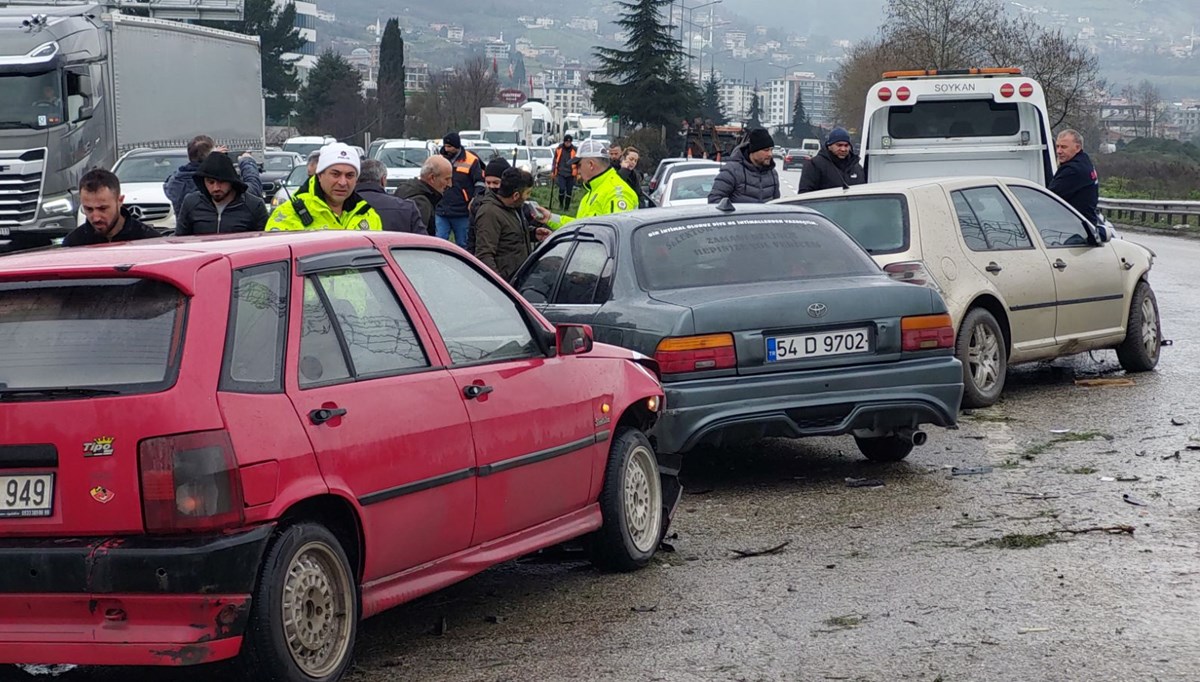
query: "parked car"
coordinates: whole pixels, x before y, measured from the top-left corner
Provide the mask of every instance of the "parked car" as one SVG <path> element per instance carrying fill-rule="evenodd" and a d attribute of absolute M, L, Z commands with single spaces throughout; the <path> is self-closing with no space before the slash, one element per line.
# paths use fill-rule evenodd
<path fill-rule="evenodd" d="M 670 178 L 676 173 L 686 171 L 702 169 L 711 169 L 715 175 L 719 171 L 723 164 L 717 161 L 684 159 L 665 166 L 660 166 L 660 170 L 656 173 L 657 183 L 652 179 L 651 184 L 652 188 L 649 197 L 655 206 L 661 206 L 666 186 Z"/>
<path fill-rule="evenodd" d="M 653 430 L 659 453 L 685 453 L 702 444 L 735 444 L 768 436 L 854 435 L 859 449 L 872 461 L 897 461 L 926 439 L 921 424 L 954 425 L 962 396 L 962 368 L 953 355 L 953 329 L 943 301 L 935 292 L 889 280 L 858 245 L 818 212 L 790 207 L 722 204 L 718 205 L 628 212 L 572 222 L 543 243 L 512 279 L 517 290 L 552 321 L 591 325 L 597 338 L 654 357 L 660 366 L 668 408 Z"/>
<path fill-rule="evenodd" d="M 686 157 L 670 157 L 660 160 L 655 172 L 651 177 L 648 183 L 648 192 L 652 193 L 656 190 L 660 183 L 663 175 L 668 167 L 680 162 L 691 161 L 691 159 Z"/>
<path fill-rule="evenodd" d="M 704 167 L 680 170 L 666 175 L 666 179 L 652 199 L 657 207 L 673 207 L 706 204 L 716 177 L 721 167 L 718 163 Z"/>
<path fill-rule="evenodd" d="M 422 165 L 430 155 L 424 141 L 418 140 L 401 139 L 386 142 L 378 149 L 375 158 L 383 163 L 388 169 L 387 185 L 389 190 L 393 190 L 403 180 L 418 177 Z"/>
<path fill-rule="evenodd" d="M 554 147 L 532 147 L 531 152 L 538 170 L 538 179 L 544 179 L 549 177 L 553 163 Z"/>
<path fill-rule="evenodd" d="M 858 240 L 892 278 L 936 289 L 945 299 L 956 329 L 956 351 L 965 372 L 965 406 L 990 406 L 1000 397 L 1009 365 L 1114 347 L 1123 368 L 1131 372 L 1152 370 L 1160 357 L 1161 331 L 1156 300 L 1148 279 L 1155 254 L 1143 247 L 1123 240 L 1110 240 L 1058 197 L 1035 182 L 1013 178 L 965 177 L 892 181 L 810 193 L 781 200 L 819 210 Z"/>
<path fill-rule="evenodd" d="M 268 151 L 265 155 L 264 161 L 261 167 L 260 178 L 263 186 L 264 200 L 269 203 L 278 189 L 286 180 L 296 166 L 306 166 L 306 158 L 292 152 L 276 151 Z"/>
<path fill-rule="evenodd" d="M 336 138 L 329 136 L 298 136 L 287 139 L 282 146 L 282 150 L 296 153 L 306 158 L 313 151 L 317 150 L 326 145 L 331 143 L 336 142 Z"/>
<path fill-rule="evenodd" d="M 163 189 L 163 184 L 177 168 L 188 163 L 187 149 L 135 149 L 124 154 L 113 167 L 113 172 L 120 178 L 125 206 L 145 223 L 159 230 L 166 231 L 175 229 L 175 216 L 173 208 Z M 77 220 L 80 225 L 85 219 L 81 207 L 77 213 Z"/>
<path fill-rule="evenodd" d="M 307 172 L 307 164 L 302 164 L 293 168 L 286 180 L 283 181 L 274 194 L 270 203 L 272 209 L 289 200 L 308 182 L 309 176 Z"/>
<path fill-rule="evenodd" d="M 463 147 L 476 155 L 485 164 L 496 155 L 496 151 L 493 145 L 487 141 L 462 138 Z"/>
<path fill-rule="evenodd" d="M 802 168 L 805 161 L 811 159 L 812 155 L 804 150 L 797 148 L 792 148 L 787 151 L 783 158 L 782 165 L 782 170 L 790 170 L 798 167 Z"/>
<path fill-rule="evenodd" d="M 663 469 L 646 434 L 664 403 L 653 360 L 596 342 L 586 325 L 551 325 L 484 266 L 444 240 L 406 234 L 327 231 L 177 238 L 10 255 L 0 265 L 0 400 L 9 430 L 0 448 L 0 576 L 0 662 L 180 666 L 240 657 L 238 670 L 251 680 L 340 680 L 351 662 L 359 621 L 519 556 L 578 537 L 586 541 L 596 564 L 615 570 L 636 570 L 651 561 L 679 495 L 674 469 Z"/>

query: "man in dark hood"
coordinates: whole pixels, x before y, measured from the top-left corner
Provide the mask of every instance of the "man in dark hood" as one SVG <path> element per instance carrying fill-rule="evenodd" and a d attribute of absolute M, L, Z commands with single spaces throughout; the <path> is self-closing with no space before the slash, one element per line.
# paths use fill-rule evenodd
<path fill-rule="evenodd" d="M 708 203 L 715 204 L 728 197 L 733 203 L 765 203 L 780 197 L 780 187 L 773 157 L 774 141 L 764 128 L 752 129 L 746 140 L 735 149 L 716 177 L 708 197 Z"/>
<path fill-rule="evenodd" d="M 827 137 L 825 147 L 804 163 L 797 192 L 802 193 L 826 189 L 844 188 L 866 182 L 866 174 L 860 163 L 859 156 L 854 153 L 848 131 L 841 127 L 833 129 Z"/>
<path fill-rule="evenodd" d="M 215 145 L 214 140 L 206 135 L 198 135 L 187 146 L 188 163 L 180 167 L 169 176 L 163 183 L 163 189 L 177 215 L 180 211 L 184 198 L 194 190 L 193 178 L 200 165 L 214 149 Z"/>
<path fill-rule="evenodd" d="M 266 225 L 268 214 L 264 201 L 249 191 L 247 185 L 240 177 L 228 155 L 223 153 L 212 153 L 200 165 L 194 175 L 194 180 L 197 190 L 186 196 L 177 215 L 175 235 L 183 235 L 262 231 Z"/>

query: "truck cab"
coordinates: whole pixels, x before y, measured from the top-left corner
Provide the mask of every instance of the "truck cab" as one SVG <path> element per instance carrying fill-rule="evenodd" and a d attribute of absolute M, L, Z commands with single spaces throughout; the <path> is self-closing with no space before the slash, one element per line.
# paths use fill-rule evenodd
<path fill-rule="evenodd" d="M 870 182 L 944 176 L 982 175 L 1024 178 L 1044 185 L 1053 175 L 1057 166 L 1044 92 L 1040 84 L 1013 68 L 979 68 L 951 71 L 890 71 L 868 91 L 862 131 L 861 158 Z"/>

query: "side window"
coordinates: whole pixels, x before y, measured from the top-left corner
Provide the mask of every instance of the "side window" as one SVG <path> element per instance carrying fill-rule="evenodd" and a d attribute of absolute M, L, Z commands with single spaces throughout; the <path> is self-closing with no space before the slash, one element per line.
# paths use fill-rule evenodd
<path fill-rule="evenodd" d="M 347 270 L 320 274 L 306 278 L 300 349 L 299 384 L 303 387 L 347 381 L 351 378 L 367 379 L 426 367 L 430 364 L 410 323 L 383 274 L 377 270 Z"/>
<path fill-rule="evenodd" d="M 351 375 L 336 329 L 312 278 L 305 279 L 300 346 L 299 373 L 299 386 L 306 387 L 348 380 Z"/>
<path fill-rule="evenodd" d="M 288 267 L 286 263 L 273 263 L 237 270 L 233 274 L 233 286 L 220 385 L 220 390 L 255 393 L 282 392 L 283 363 L 287 322 L 287 295 Z"/>
<path fill-rule="evenodd" d="M 532 303 L 548 303 L 554 288 L 557 282 L 567 256 L 572 246 L 576 242 L 566 239 L 553 245 L 538 257 L 537 261 L 523 273 L 515 288 L 528 301 Z"/>
<path fill-rule="evenodd" d="M 964 240 L 969 248 L 974 251 L 993 250 L 1008 250 L 1032 248 L 1032 243 L 1024 226 L 1009 201 L 997 187 L 984 187 L 953 192 L 954 202 Z"/>
<path fill-rule="evenodd" d="M 352 270 L 321 274 L 316 276 L 328 300 L 350 356 L 353 374 L 359 378 L 423 368 L 430 364 L 410 323 L 383 273 L 378 270 Z"/>
<path fill-rule="evenodd" d="M 607 250 L 602 243 L 590 241 L 580 241 L 571 255 L 563 277 L 554 299 L 554 303 L 571 305 L 590 304 L 596 302 L 595 296 L 597 287 L 608 260 Z"/>
<path fill-rule="evenodd" d="M 494 283 L 457 257 L 443 252 L 396 249 L 393 254 L 430 313 L 449 351 L 452 361 L 455 365 L 534 356 L 540 352 L 516 302 Z"/>
<path fill-rule="evenodd" d="M 1090 244 L 1088 234 L 1081 218 L 1053 198 L 1035 189 L 1021 186 L 1009 186 L 1027 212 L 1048 247 L 1079 246 Z"/>

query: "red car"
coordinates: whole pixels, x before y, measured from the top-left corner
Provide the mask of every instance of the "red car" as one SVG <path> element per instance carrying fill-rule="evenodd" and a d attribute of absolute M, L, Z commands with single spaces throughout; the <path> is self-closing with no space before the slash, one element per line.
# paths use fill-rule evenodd
<path fill-rule="evenodd" d="M 319 232 L 166 239 L 10 255 L 0 263 L 0 662 L 182 666 L 240 657 L 238 668 L 255 680 L 337 680 L 351 662 L 358 621 L 506 561 L 575 538 L 584 538 L 599 566 L 633 570 L 651 560 L 678 497 L 677 468 L 661 465 L 646 434 L 664 405 L 655 362 L 634 352 L 596 343 L 586 325 L 553 326 L 486 268 L 443 240 L 395 233 Z"/>

